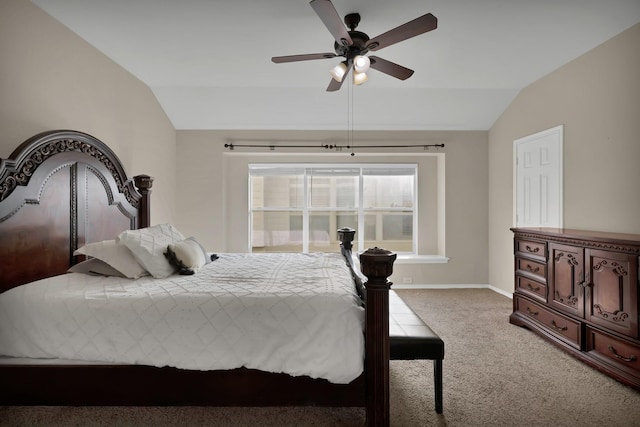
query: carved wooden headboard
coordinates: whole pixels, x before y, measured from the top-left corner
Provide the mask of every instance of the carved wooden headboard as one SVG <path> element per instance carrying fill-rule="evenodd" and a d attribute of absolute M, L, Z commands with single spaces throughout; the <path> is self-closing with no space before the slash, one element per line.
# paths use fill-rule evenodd
<path fill-rule="evenodd" d="M 122 230 L 149 227 L 149 197 L 153 178 L 142 174 L 128 180 L 120 161 L 110 148 L 94 137 L 77 131 L 60 130 L 41 133 L 25 141 L 6 159 L 0 159 L 0 292 L 31 281 L 63 273 L 77 261 L 73 255 L 74 250 L 87 243 L 113 238 Z"/>

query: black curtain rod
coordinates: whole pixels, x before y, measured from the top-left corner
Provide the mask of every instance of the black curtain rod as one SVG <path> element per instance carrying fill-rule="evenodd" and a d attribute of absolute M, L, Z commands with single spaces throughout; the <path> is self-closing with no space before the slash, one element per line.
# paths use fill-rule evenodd
<path fill-rule="evenodd" d="M 224 147 L 233 150 L 236 148 L 268 148 L 273 151 L 277 148 L 304 148 L 306 149 L 319 148 L 341 150 L 341 149 L 364 148 L 412 148 L 421 147 L 426 150 L 431 147 L 444 148 L 445 144 L 424 144 L 402 145 L 359 145 L 355 146 L 345 145 L 323 144 L 319 146 L 299 145 L 252 144 L 239 144 L 225 143 Z"/>

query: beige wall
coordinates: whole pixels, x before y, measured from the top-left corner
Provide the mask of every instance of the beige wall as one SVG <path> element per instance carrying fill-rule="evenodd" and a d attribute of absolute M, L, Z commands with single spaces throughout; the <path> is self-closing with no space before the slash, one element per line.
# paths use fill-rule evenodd
<path fill-rule="evenodd" d="M 559 125 L 564 124 L 564 227 L 569 228 L 608 231 L 640 234 L 640 23 L 525 88 L 489 131 L 489 226 L 490 284 L 509 292 L 513 291 L 513 270 L 512 235 L 509 229 L 513 224 L 513 185 L 512 150 L 513 140 Z"/>
<path fill-rule="evenodd" d="M 225 204 L 227 200 L 238 201 L 240 192 L 246 192 L 246 183 L 229 179 L 224 144 L 228 138 L 271 138 L 300 141 L 318 140 L 335 141 L 344 137 L 344 132 L 267 132 L 183 131 L 178 133 L 178 153 L 176 162 L 176 132 L 148 87 L 27 0 L 4 0 L 0 6 L 0 123 L 3 132 L 0 136 L 0 157 L 7 157 L 18 144 L 34 134 L 51 129 L 75 129 L 94 135 L 109 145 L 121 159 L 129 175 L 146 173 L 155 177 L 152 205 L 152 223 L 173 222 L 186 233 L 200 236 L 212 250 L 242 250 L 246 242 L 247 224 L 238 225 L 234 204 Z M 486 218 L 487 206 L 487 132 L 373 132 L 356 134 L 356 140 L 363 137 L 369 141 L 428 143 L 446 143 L 446 168 L 441 168 L 445 177 L 447 216 L 442 220 L 447 232 L 441 246 L 451 261 L 447 264 L 398 266 L 396 277 L 412 277 L 415 283 L 486 283 L 488 279 Z M 431 228 L 431 217 L 421 219 L 423 231 Z M 422 209 L 423 215 L 435 216 L 433 211 Z"/>
<path fill-rule="evenodd" d="M 446 215 L 439 220 L 446 230 L 441 249 L 451 260 L 446 264 L 397 264 L 392 280 L 402 284 L 402 277 L 412 277 L 414 284 L 488 284 L 487 221 L 488 203 L 487 132 L 356 132 L 354 138 L 356 144 L 422 144 L 445 143 L 444 162 L 431 161 L 426 158 L 422 149 L 358 150 L 354 158 L 347 152 L 327 155 L 324 150 L 283 150 L 259 150 L 263 155 L 257 156 L 256 150 L 238 149 L 232 152 L 224 148 L 224 144 L 233 140 L 279 141 L 283 143 L 319 146 L 321 142 L 331 143 L 344 138 L 345 132 L 313 131 L 177 131 L 179 192 L 177 198 L 179 206 L 198 206 L 198 209 L 179 210 L 176 226 L 185 233 L 195 235 L 212 251 L 244 252 L 248 250 L 248 237 L 247 204 L 248 196 L 247 163 L 255 161 L 292 162 L 378 162 L 390 159 L 379 153 L 393 154 L 392 162 L 418 162 L 420 179 L 436 179 L 437 175 L 431 168 L 437 164 L 441 175 L 439 184 L 445 186 L 446 198 Z M 423 193 L 418 195 L 421 215 L 418 226 L 423 235 L 437 233 L 432 222 L 437 220 L 438 213 L 426 203 L 436 195 Z M 438 249 L 428 247 L 427 242 L 419 242 L 421 254 L 433 254 Z"/>
<path fill-rule="evenodd" d="M 152 223 L 171 222 L 175 214 L 176 171 L 175 156 L 175 130 L 153 94 L 147 86 L 73 33 L 28 0 L 1 0 L 0 5 L 0 121 L 0 157 L 6 158 L 21 142 L 38 133 L 54 129 L 71 129 L 89 133 L 109 145 L 122 161 L 130 177 L 142 173 L 155 177 L 152 201 Z"/>
<path fill-rule="evenodd" d="M 640 233 L 640 167 L 640 119 L 640 28 L 639 24 L 524 89 L 488 132 L 356 132 L 356 140 L 445 143 L 445 175 L 446 201 L 444 254 L 452 259 L 448 264 L 397 266 L 394 280 L 411 276 L 415 283 L 473 284 L 489 283 L 510 293 L 513 289 L 511 232 L 513 213 L 512 140 L 564 123 L 564 217 L 565 227 Z M 0 4 L 0 94 L 0 157 L 7 157 L 20 142 L 44 130 L 67 128 L 87 132 L 106 142 L 122 160 L 130 176 L 144 172 L 155 177 L 152 223 L 175 222 L 184 232 L 201 237 L 212 250 L 234 250 L 246 235 L 246 225 L 238 226 L 236 213 L 225 201 L 246 189 L 246 182 L 229 181 L 224 143 L 230 138 L 310 141 L 342 139 L 345 132 L 181 131 L 177 134 L 149 88 L 27 0 L 3 0 Z"/>

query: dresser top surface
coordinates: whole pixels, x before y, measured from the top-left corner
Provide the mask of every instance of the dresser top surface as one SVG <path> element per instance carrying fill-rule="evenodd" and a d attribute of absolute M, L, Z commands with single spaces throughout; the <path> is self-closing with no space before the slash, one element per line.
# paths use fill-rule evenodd
<path fill-rule="evenodd" d="M 516 235 L 520 233 L 538 235 L 542 238 L 546 237 L 568 238 L 597 241 L 617 242 L 634 245 L 640 245 L 640 234 L 617 233 L 600 231 L 582 230 L 562 228 L 531 227 L 510 228 Z"/>

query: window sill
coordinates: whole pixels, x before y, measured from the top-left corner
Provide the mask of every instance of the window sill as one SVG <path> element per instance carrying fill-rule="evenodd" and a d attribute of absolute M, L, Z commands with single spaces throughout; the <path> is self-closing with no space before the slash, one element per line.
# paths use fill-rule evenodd
<path fill-rule="evenodd" d="M 448 263 L 450 258 L 445 256 L 433 255 L 420 255 L 402 254 L 398 254 L 395 264 L 435 264 Z"/>

